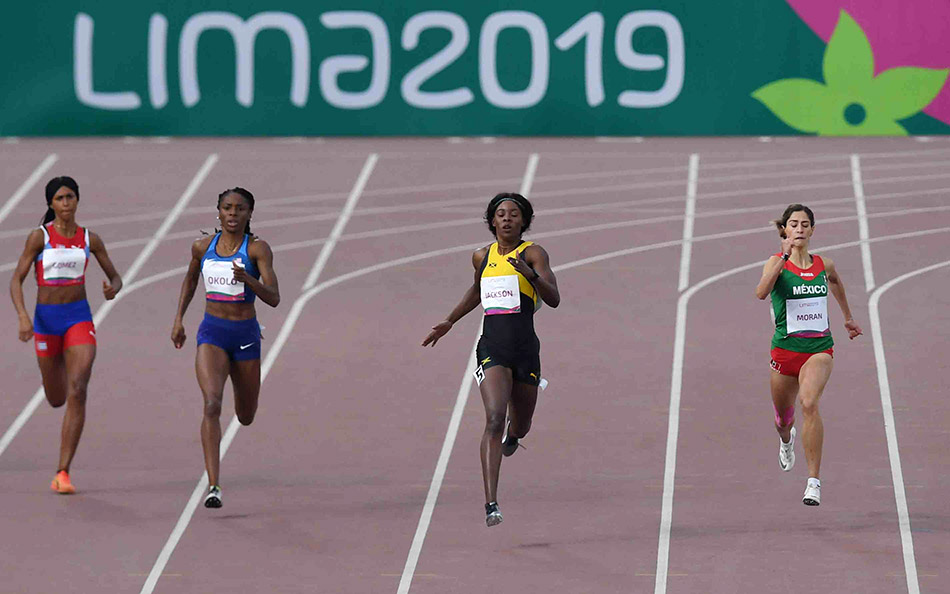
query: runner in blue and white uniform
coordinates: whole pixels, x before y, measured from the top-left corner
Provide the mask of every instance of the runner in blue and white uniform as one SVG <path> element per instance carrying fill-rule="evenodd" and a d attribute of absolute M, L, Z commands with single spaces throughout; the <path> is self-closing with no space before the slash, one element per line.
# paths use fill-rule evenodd
<path fill-rule="evenodd" d="M 273 256 L 269 244 L 251 235 L 249 222 L 254 208 L 254 197 L 248 190 L 237 187 L 224 191 L 218 198 L 218 217 L 223 228 L 214 235 L 197 240 L 192 244 L 190 264 L 182 284 L 178 308 L 171 335 L 175 348 L 182 348 L 186 337 L 183 322 L 184 314 L 194 295 L 200 275 L 204 280 L 206 295 L 205 315 L 197 334 L 196 372 L 204 403 L 201 437 L 210 489 L 204 501 L 205 507 L 218 508 L 223 505 L 219 483 L 219 447 L 221 438 L 220 417 L 224 386 L 227 378 L 231 376 L 237 418 L 244 425 L 250 425 L 256 413 L 261 380 L 261 337 L 254 304 L 256 296 L 272 307 L 276 307 L 280 300 L 277 277 L 273 269 Z"/>

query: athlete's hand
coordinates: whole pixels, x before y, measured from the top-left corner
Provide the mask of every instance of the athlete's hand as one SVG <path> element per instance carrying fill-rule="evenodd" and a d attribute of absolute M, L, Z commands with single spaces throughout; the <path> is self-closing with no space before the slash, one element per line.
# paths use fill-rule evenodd
<path fill-rule="evenodd" d="M 103 281 L 103 294 L 106 300 L 111 300 L 115 298 L 117 294 L 118 290 L 109 283 L 107 281 Z"/>
<path fill-rule="evenodd" d="M 183 324 L 179 321 L 176 321 L 173 327 L 171 335 L 171 339 L 176 349 L 181 349 L 186 339 L 186 336 Z"/>
<path fill-rule="evenodd" d="M 247 273 L 244 267 L 237 265 L 236 261 L 232 261 L 232 268 L 234 279 L 239 282 L 243 283 L 247 281 L 248 277 Z"/>
<path fill-rule="evenodd" d="M 34 335 L 32 322 L 28 316 L 22 316 L 19 318 L 18 337 L 21 342 L 28 342 Z"/>
<path fill-rule="evenodd" d="M 794 240 L 790 237 L 786 236 L 788 237 L 782 238 L 781 245 L 781 250 L 782 254 L 791 254 L 792 248 Z"/>
<path fill-rule="evenodd" d="M 846 320 L 844 325 L 847 330 L 849 335 L 849 339 L 853 339 L 852 340 L 858 336 L 863 334 L 862 330 L 853 319 Z"/>
<path fill-rule="evenodd" d="M 524 257 L 524 251 L 519 253 L 517 258 L 508 257 L 507 260 L 514 268 L 528 280 L 531 281 L 535 280 L 535 271 L 526 261 Z"/>
<path fill-rule="evenodd" d="M 422 343 L 423 347 L 430 345 L 434 346 L 440 338 L 450 331 L 453 326 L 453 323 L 447 320 L 443 320 L 443 321 L 432 327 L 432 331 L 428 334 Z"/>

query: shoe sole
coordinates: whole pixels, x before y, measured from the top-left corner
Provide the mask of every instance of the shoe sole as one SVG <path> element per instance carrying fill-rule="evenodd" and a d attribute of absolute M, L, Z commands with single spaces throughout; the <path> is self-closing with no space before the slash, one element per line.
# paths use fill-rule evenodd
<path fill-rule="evenodd" d="M 491 514 L 486 517 L 486 523 L 488 527 L 495 526 L 503 522 L 503 516 L 499 513 Z"/>
<path fill-rule="evenodd" d="M 215 508 L 213 509 L 221 508 L 223 504 L 222 503 L 221 499 L 215 498 L 205 499 L 204 506 L 207 508 Z"/>
<path fill-rule="evenodd" d="M 813 499 L 809 498 L 805 498 L 804 500 L 803 498 L 803 504 L 807 506 L 819 506 L 821 501 Z"/>
<path fill-rule="evenodd" d="M 508 445 L 503 443 L 503 453 L 502 451 L 504 457 L 509 457 L 513 455 L 517 451 L 518 447 L 518 443 L 516 441 L 513 446 Z"/>

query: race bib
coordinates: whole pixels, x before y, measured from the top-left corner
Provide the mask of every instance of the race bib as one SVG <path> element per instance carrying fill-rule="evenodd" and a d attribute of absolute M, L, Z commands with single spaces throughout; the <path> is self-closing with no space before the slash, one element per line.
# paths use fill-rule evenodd
<path fill-rule="evenodd" d="M 509 314 L 521 312 L 521 302 L 519 284 L 517 275 L 507 275 L 505 276 L 482 277 L 480 286 L 481 292 L 481 302 L 486 315 Z"/>
<path fill-rule="evenodd" d="M 86 256 L 84 248 L 48 248 L 43 250 L 43 278 L 48 281 L 61 280 L 74 280 L 83 277 L 86 261 Z"/>
<path fill-rule="evenodd" d="M 787 336 L 811 337 L 826 336 L 829 332 L 827 305 L 828 298 L 824 296 L 811 298 L 786 300 Z"/>
<path fill-rule="evenodd" d="M 234 279 L 232 261 L 205 260 L 202 271 L 204 278 L 206 293 L 206 298 L 215 301 L 242 301 L 245 296 L 245 284 Z M 241 258 L 234 260 L 238 265 L 242 265 Z"/>

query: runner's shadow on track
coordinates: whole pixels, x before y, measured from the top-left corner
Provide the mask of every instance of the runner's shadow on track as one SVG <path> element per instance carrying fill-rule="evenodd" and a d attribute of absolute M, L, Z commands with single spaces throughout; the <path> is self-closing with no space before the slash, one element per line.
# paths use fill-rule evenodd
<path fill-rule="evenodd" d="M 211 521 L 216 521 L 237 520 L 250 518 L 251 514 L 244 513 L 246 514 L 233 514 L 217 515 L 217 514 L 210 516 Z"/>

